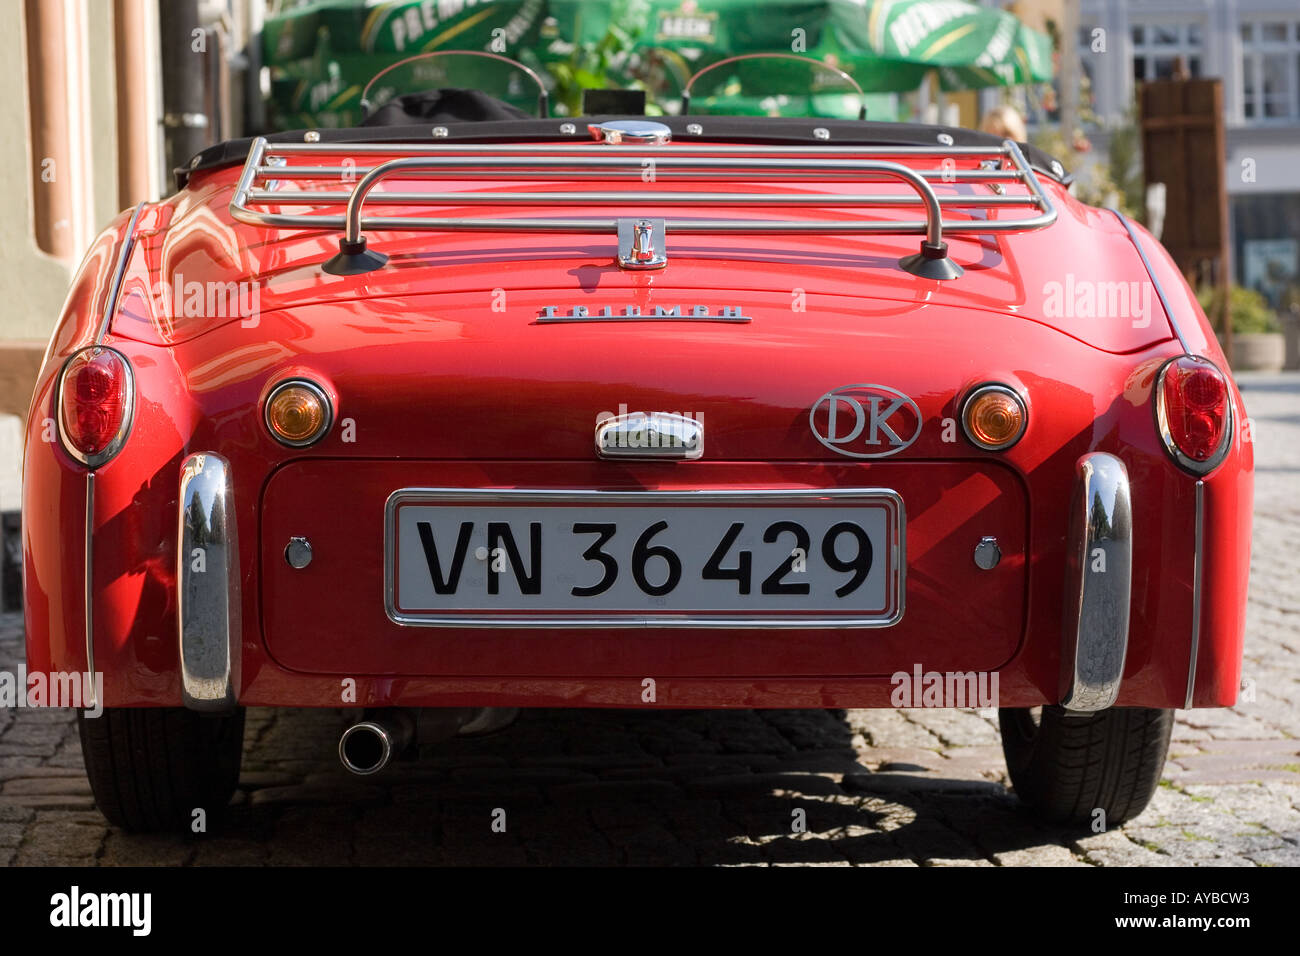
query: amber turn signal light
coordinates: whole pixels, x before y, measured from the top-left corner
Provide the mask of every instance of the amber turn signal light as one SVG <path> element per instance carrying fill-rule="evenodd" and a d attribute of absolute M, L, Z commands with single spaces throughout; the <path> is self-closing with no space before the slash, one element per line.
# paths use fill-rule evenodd
<path fill-rule="evenodd" d="M 1023 434 L 1027 423 L 1027 412 L 1023 401 L 1017 392 L 1004 385 L 984 385 L 973 391 L 965 401 L 962 413 L 963 428 L 969 440 L 979 448 L 990 451 L 1002 451 L 1014 445 Z"/>
<path fill-rule="evenodd" d="M 273 436 L 282 444 L 292 447 L 303 447 L 313 444 L 325 435 L 332 423 L 332 409 L 328 398 L 323 389 L 313 383 L 303 380 L 291 380 L 277 385 L 269 395 L 266 405 L 266 423 Z"/>

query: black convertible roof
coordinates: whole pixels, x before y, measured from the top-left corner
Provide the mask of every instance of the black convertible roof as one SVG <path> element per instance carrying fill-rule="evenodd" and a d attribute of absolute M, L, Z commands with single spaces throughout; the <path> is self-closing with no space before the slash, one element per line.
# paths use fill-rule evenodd
<path fill-rule="evenodd" d="M 677 142 L 746 143 L 823 147 L 850 146 L 969 146 L 997 148 L 1002 140 L 996 136 L 959 127 L 816 118 L 693 116 L 614 116 L 438 122 L 439 135 L 435 138 L 433 125 L 423 124 L 292 131 L 264 134 L 270 144 L 311 142 L 328 143 L 419 143 L 428 142 L 493 143 L 590 142 L 587 124 L 618 119 L 654 120 L 670 127 Z M 197 153 L 185 167 L 175 169 L 177 188 L 184 188 L 191 172 L 244 163 L 254 140 L 250 137 L 222 142 Z M 1070 181 L 1060 163 L 1033 145 L 1019 144 L 1027 160 L 1038 171 L 1064 183 Z"/>

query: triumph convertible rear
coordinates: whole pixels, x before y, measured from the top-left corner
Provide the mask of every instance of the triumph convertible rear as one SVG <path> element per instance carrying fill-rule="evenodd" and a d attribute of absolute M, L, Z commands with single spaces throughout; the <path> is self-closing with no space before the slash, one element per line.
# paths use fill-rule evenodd
<path fill-rule="evenodd" d="M 356 708 L 339 753 L 352 770 L 372 773 L 420 739 L 493 729 L 522 707 L 729 708 L 998 707 L 1010 775 L 1020 796 L 1053 820 L 1127 819 L 1145 806 L 1160 776 L 1174 708 L 1232 705 L 1240 676 L 1253 462 L 1240 398 L 1204 316 L 1168 255 L 1139 224 L 1076 202 L 1049 156 L 966 130 L 851 122 L 686 117 L 649 122 L 525 120 L 285 134 L 214 147 L 191 162 L 175 197 L 122 213 L 90 250 L 55 331 L 29 416 L 23 520 L 29 668 L 94 675 L 81 738 L 95 798 L 111 821 L 130 828 L 170 827 L 227 802 L 237 780 L 245 706 Z"/>

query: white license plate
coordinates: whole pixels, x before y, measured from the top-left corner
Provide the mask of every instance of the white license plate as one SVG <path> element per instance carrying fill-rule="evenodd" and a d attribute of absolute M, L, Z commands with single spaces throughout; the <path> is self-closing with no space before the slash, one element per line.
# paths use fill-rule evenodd
<path fill-rule="evenodd" d="M 404 489 L 393 494 L 387 503 L 385 589 L 388 616 L 397 623 L 432 626 L 882 627 L 900 620 L 905 569 L 903 501 L 895 492 L 879 489 L 707 492 L 522 491 L 487 489 Z"/>

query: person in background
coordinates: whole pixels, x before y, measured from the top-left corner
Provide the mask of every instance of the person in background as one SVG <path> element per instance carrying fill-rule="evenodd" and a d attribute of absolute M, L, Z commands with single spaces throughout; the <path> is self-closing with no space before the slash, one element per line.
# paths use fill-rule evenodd
<path fill-rule="evenodd" d="M 981 123 L 981 130 L 1003 138 L 1008 138 L 1019 143 L 1027 142 L 1027 133 L 1024 121 L 1017 110 L 1009 105 L 1000 105 L 986 113 Z"/>

